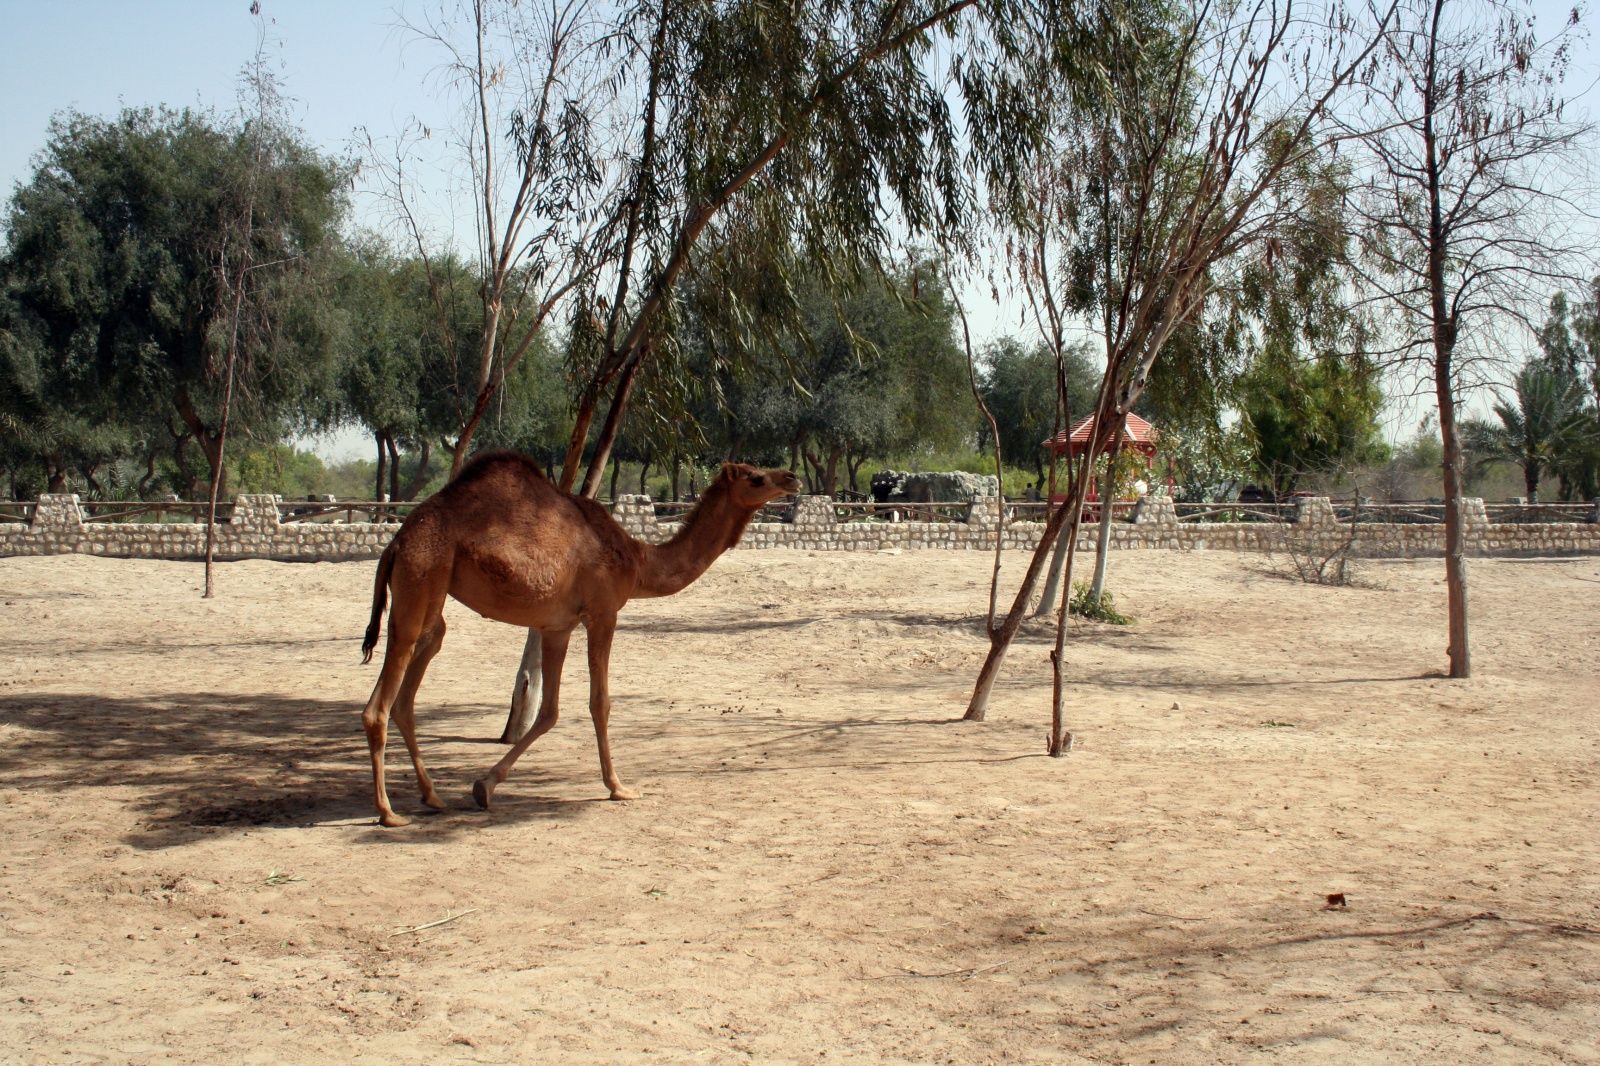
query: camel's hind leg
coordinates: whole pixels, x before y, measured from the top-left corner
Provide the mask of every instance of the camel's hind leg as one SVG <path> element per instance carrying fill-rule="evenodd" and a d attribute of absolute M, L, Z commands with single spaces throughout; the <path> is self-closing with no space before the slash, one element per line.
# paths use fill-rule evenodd
<path fill-rule="evenodd" d="M 392 710 L 392 716 L 407 746 L 425 805 L 436 810 L 446 809 L 424 767 L 416 735 L 414 706 L 416 694 L 429 664 L 440 648 L 446 631 L 446 625 L 442 616 L 430 631 L 418 642 L 406 671 Z"/>
<path fill-rule="evenodd" d="M 431 633 L 436 626 L 442 627 L 443 590 L 432 590 L 406 582 L 398 568 L 390 586 L 393 597 L 384 660 L 379 679 L 363 712 L 363 726 L 368 740 L 374 779 L 374 802 L 382 825 L 392 828 L 409 824 L 409 819 L 395 813 L 390 803 L 385 783 L 384 762 L 388 720 L 424 632 Z M 415 744 L 413 735 L 406 737 L 408 746 Z M 409 721 L 402 728 L 403 735 L 408 732 Z M 415 678 L 420 683 L 420 669 Z"/>
<path fill-rule="evenodd" d="M 544 632 L 542 639 L 542 697 L 537 717 L 531 728 L 496 764 L 489 772 L 474 784 L 473 795 L 478 806 L 485 809 L 490 807 L 494 789 L 507 778 L 512 767 L 532 743 L 554 726 L 558 717 L 559 693 L 562 668 L 568 648 L 571 630 L 559 632 Z"/>

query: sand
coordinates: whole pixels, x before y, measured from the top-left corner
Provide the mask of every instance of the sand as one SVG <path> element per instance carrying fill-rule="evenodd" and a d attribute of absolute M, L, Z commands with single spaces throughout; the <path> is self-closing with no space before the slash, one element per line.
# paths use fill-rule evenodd
<path fill-rule="evenodd" d="M 567 660 L 564 720 L 523 759 L 487 814 L 472 809 L 468 787 L 493 761 L 522 633 L 449 606 L 450 632 L 418 699 L 423 750 L 451 812 L 425 814 L 397 736 L 390 752 L 391 790 L 409 828 L 375 827 L 359 712 L 377 673 L 359 663 L 373 564 L 223 564 L 217 600 L 200 600 L 198 565 L 75 557 L 0 559 L 0 1059 L 23 1062 L 1257 1062 L 1593 1063 L 1600 1060 L 1599 559 L 1473 561 L 1474 678 L 1445 681 L 1442 563 L 1367 563 L 1360 588 L 1314 588 L 1278 578 L 1260 556 L 1139 551 L 1114 558 L 1111 584 L 1134 626 L 1078 626 L 1069 645 L 1071 756 L 1046 758 L 1049 635 L 1040 629 L 1016 645 L 985 724 L 958 721 L 980 660 L 989 557 L 979 553 L 733 552 L 685 594 L 628 608 L 613 651 L 612 750 L 638 802 L 607 802 L 588 721 L 582 639 Z"/>

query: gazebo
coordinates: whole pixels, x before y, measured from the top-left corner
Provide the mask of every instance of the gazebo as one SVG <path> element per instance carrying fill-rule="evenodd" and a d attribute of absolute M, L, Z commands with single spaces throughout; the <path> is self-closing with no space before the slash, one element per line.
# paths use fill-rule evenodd
<path fill-rule="evenodd" d="M 1042 443 L 1056 455 L 1067 454 L 1071 457 L 1077 457 L 1087 448 L 1095 429 L 1095 416 L 1091 415 L 1080 420 L 1068 429 Z M 1153 459 L 1156 453 L 1156 445 L 1159 435 L 1150 423 L 1136 414 L 1129 413 L 1126 417 L 1122 439 L 1122 447 L 1140 452 L 1148 459 Z"/>
<path fill-rule="evenodd" d="M 1057 457 L 1065 454 L 1073 459 L 1082 455 L 1095 435 L 1095 415 L 1090 415 L 1042 443 Z M 1149 422 L 1136 414 L 1130 413 L 1126 416 L 1122 437 L 1122 448 L 1143 455 L 1148 469 L 1156 456 L 1159 434 Z M 1059 504 L 1065 501 L 1065 496 L 1054 492 L 1054 472 L 1052 469 L 1052 490 L 1050 498 L 1052 504 Z M 1091 481 L 1087 498 L 1090 502 L 1098 500 L 1098 485 Z M 1090 519 L 1095 520 L 1098 515 L 1091 515 Z"/>

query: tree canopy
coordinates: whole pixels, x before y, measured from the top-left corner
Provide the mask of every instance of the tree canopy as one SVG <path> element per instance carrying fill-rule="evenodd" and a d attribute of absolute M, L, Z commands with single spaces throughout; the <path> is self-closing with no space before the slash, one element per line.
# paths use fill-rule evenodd
<path fill-rule="evenodd" d="M 335 329 L 319 282 L 345 212 L 344 170 L 282 130 L 253 130 L 195 110 L 129 109 L 110 121 L 70 112 L 55 118 L 34 179 L 17 189 L 5 216 L 7 246 L 0 268 L 5 323 L 0 330 L 0 356 L 9 379 L 25 383 L 25 403 L 47 403 L 73 411 L 87 423 L 149 431 L 125 414 L 139 412 L 174 421 L 177 436 L 197 442 L 216 470 L 224 355 L 231 340 L 230 271 L 238 269 L 238 249 L 228 244 L 246 211 L 250 261 L 260 266 L 244 279 L 254 305 L 271 304 L 275 313 L 255 320 L 263 332 L 239 368 L 235 429 L 274 439 L 288 425 L 308 428 L 330 422 Z M 39 440 L 40 456 L 53 471 L 63 464 L 62 446 L 86 447 L 91 441 L 71 429 Z M 247 185 L 254 191 L 248 204 L 239 198 Z"/>

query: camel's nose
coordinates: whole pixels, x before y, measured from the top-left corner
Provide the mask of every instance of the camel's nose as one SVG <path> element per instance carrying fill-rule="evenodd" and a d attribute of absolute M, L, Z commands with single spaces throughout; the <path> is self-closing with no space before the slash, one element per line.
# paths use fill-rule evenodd
<path fill-rule="evenodd" d="M 785 471 L 783 475 L 785 488 L 792 493 L 799 493 L 803 487 L 803 482 L 791 471 Z"/>

